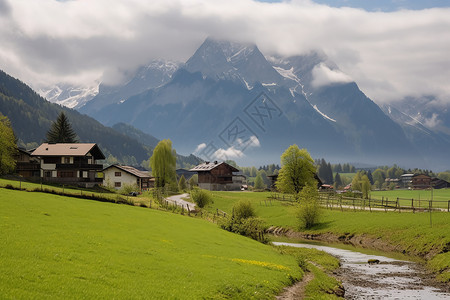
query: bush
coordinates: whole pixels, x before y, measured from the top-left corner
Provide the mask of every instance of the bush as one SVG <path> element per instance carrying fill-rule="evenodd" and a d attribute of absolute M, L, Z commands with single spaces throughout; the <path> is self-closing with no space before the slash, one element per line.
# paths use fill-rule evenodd
<path fill-rule="evenodd" d="M 256 215 L 250 201 L 240 200 L 240 201 L 233 205 L 232 216 L 238 220 L 253 217 Z"/>
<path fill-rule="evenodd" d="M 209 204 L 209 203 L 213 203 L 211 194 L 207 191 L 196 187 L 190 191 L 190 194 L 191 198 L 198 207 L 202 208 Z"/>
<path fill-rule="evenodd" d="M 318 223 L 320 215 L 320 207 L 318 201 L 319 196 L 316 187 L 310 185 L 306 185 L 299 194 L 300 202 L 300 206 L 298 216 L 300 223 L 300 227 L 308 229 L 312 227 Z"/>
<path fill-rule="evenodd" d="M 139 191 L 139 186 L 138 188 L 137 184 L 124 184 L 122 188 L 119 191 L 120 194 L 125 195 L 129 195 L 130 193 Z"/>
<path fill-rule="evenodd" d="M 255 217 L 255 212 L 249 201 L 245 201 L 241 200 L 233 206 L 233 211 L 232 215 L 224 219 L 219 222 L 219 226 L 223 229 L 240 234 L 265 243 L 269 241 L 265 238 L 264 233 L 267 227 L 262 219 Z"/>

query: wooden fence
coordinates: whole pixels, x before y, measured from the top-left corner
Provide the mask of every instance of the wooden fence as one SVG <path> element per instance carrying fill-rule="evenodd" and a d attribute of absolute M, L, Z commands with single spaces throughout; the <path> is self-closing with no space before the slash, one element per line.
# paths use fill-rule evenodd
<path fill-rule="evenodd" d="M 340 194 L 324 192 L 320 192 L 319 195 L 319 200 L 320 204 L 328 209 L 338 209 L 342 210 L 346 209 L 361 210 L 367 210 L 386 211 L 391 210 L 400 212 L 402 211 L 410 211 L 414 212 L 419 211 L 445 211 L 450 212 L 450 200 L 431 200 L 398 198 L 390 199 L 387 197 L 383 197 L 380 199 L 373 199 L 369 197 L 369 199 L 347 197 Z M 298 202 L 292 195 L 276 193 L 272 193 L 270 197 L 279 201 Z"/>

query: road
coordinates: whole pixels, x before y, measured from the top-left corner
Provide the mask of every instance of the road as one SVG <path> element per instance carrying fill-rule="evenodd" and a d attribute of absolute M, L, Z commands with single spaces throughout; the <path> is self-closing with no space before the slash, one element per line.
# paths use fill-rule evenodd
<path fill-rule="evenodd" d="M 185 194 L 176 195 L 165 198 L 168 201 L 179 206 L 183 206 L 186 210 L 188 205 L 189 206 L 189 210 L 194 210 L 196 205 L 194 203 L 186 201 L 185 199 L 190 197 L 188 193 L 183 193 Z"/>

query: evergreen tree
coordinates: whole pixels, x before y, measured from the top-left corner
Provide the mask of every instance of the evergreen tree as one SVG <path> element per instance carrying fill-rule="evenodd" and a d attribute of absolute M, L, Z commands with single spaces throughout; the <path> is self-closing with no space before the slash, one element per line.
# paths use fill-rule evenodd
<path fill-rule="evenodd" d="M 370 184 L 372 184 L 373 186 L 374 182 L 373 178 L 372 173 L 370 170 L 367 172 L 367 176 L 370 182 Z"/>
<path fill-rule="evenodd" d="M 64 112 L 61 112 L 58 117 L 56 121 L 52 124 L 47 134 L 47 143 L 76 143 L 78 142 L 76 133 L 73 130 Z"/>
<path fill-rule="evenodd" d="M 8 118 L 0 113 L 0 175 L 7 174 L 13 171 L 15 167 L 15 159 L 14 157 L 17 151 L 16 140 L 11 124 Z"/>
<path fill-rule="evenodd" d="M 176 184 L 176 151 L 172 149 L 172 142 L 168 139 L 159 142 L 157 146 L 156 146 L 150 159 L 150 166 L 152 170 L 152 174 L 155 178 L 155 183 L 156 187 L 164 187 L 168 184 Z"/>

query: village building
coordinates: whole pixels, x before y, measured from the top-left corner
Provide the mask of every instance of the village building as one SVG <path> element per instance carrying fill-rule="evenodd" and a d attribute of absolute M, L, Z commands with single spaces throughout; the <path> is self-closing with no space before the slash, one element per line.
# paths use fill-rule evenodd
<path fill-rule="evenodd" d="M 199 165 L 189 170 L 198 173 L 198 184 L 200 188 L 213 191 L 224 191 L 241 190 L 242 186 L 242 176 L 232 176 L 237 174 L 240 171 L 236 168 L 224 162 L 219 162 L 215 161 L 213 162 L 206 162 Z"/>
<path fill-rule="evenodd" d="M 275 175 L 270 175 L 266 176 L 270 179 L 270 190 L 275 191 L 277 190 L 276 185 L 276 183 L 278 179 L 278 174 L 273 174 Z M 324 185 L 322 181 L 318 176 L 317 174 L 314 174 L 314 178 L 317 182 L 317 188 L 319 189 Z"/>
<path fill-rule="evenodd" d="M 431 177 L 427 175 L 423 174 L 417 174 L 412 177 L 411 184 L 413 189 L 427 189 L 431 188 Z"/>
<path fill-rule="evenodd" d="M 131 186 L 136 185 L 139 192 L 146 191 L 154 187 L 155 182 L 155 178 L 151 176 L 149 172 L 140 170 L 130 166 L 115 165 L 111 165 L 103 170 L 104 176 L 104 185 L 115 188 L 116 189 L 120 189 L 126 186 Z"/>
<path fill-rule="evenodd" d="M 38 158 L 40 162 L 40 171 L 39 175 L 43 181 L 54 183 L 76 185 L 86 187 L 91 187 L 97 184 L 103 184 L 102 164 L 98 164 L 97 161 L 105 159 L 104 155 L 96 143 L 44 143 L 31 153 L 31 157 Z"/>
<path fill-rule="evenodd" d="M 450 188 L 450 183 L 442 179 L 436 178 L 432 178 L 431 181 L 432 188 L 435 189 Z"/>
<path fill-rule="evenodd" d="M 36 179 L 40 177 L 40 162 L 39 158 L 31 156 L 32 151 L 28 151 L 19 147 L 15 156 L 16 166 L 16 173 L 20 176 L 31 179 L 34 178 Z"/>
<path fill-rule="evenodd" d="M 412 179 L 415 174 L 411 174 L 409 172 L 408 174 L 404 174 L 400 176 L 401 186 L 404 188 L 411 188 L 412 186 Z"/>

